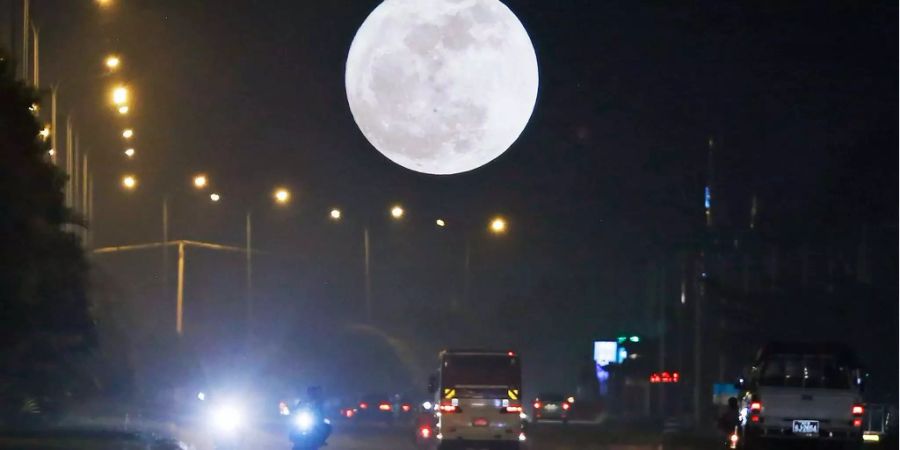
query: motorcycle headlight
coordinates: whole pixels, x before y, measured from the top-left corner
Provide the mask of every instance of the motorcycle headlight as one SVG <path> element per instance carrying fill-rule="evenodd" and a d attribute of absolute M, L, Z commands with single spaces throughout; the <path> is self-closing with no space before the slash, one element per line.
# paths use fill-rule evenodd
<path fill-rule="evenodd" d="M 217 430 L 227 432 L 232 431 L 238 428 L 242 425 L 243 418 L 240 409 L 232 405 L 224 405 L 214 409 L 212 416 L 212 424 Z"/>
<path fill-rule="evenodd" d="M 315 421 L 315 416 L 311 412 L 307 411 L 302 411 L 297 414 L 295 419 L 295 423 L 300 430 L 305 431 L 309 430 L 314 427 Z"/>

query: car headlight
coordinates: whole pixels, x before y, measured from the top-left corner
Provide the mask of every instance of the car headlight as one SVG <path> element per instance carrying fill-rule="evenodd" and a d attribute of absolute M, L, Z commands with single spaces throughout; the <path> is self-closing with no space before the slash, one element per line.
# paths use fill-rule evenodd
<path fill-rule="evenodd" d="M 224 405 L 214 409 L 212 416 L 212 424 L 217 430 L 227 432 L 232 431 L 238 428 L 242 425 L 243 418 L 240 410 L 236 407 L 232 405 Z"/>
<path fill-rule="evenodd" d="M 307 411 L 302 411 L 297 414 L 295 419 L 295 423 L 299 429 L 303 431 L 307 431 L 314 427 L 315 421 L 315 416 L 311 412 Z"/>

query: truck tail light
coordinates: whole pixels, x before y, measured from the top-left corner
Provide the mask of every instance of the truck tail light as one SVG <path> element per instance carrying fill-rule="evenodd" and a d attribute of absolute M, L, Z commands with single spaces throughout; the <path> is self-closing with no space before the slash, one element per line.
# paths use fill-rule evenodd
<path fill-rule="evenodd" d="M 856 405 L 852 406 L 852 415 L 857 416 L 862 416 L 864 413 L 864 407 L 861 405 Z"/>

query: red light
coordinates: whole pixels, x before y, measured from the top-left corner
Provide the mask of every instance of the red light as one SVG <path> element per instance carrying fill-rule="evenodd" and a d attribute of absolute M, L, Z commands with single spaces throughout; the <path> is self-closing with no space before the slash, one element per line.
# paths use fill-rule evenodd
<path fill-rule="evenodd" d="M 659 373 L 652 373 L 650 376 L 650 383 L 660 383 L 663 381 Z"/>
<path fill-rule="evenodd" d="M 672 374 L 673 382 L 678 382 L 680 377 L 679 373 L 677 372 L 675 372 Z"/>
<path fill-rule="evenodd" d="M 855 416 L 859 416 L 863 415 L 864 411 L 864 407 L 861 405 L 854 405 L 852 408 L 852 414 Z"/>
<path fill-rule="evenodd" d="M 751 417 L 750 417 L 752 422 L 756 422 L 755 423 L 760 421 L 760 417 L 757 415 L 751 415 Z"/>
<path fill-rule="evenodd" d="M 853 426 L 856 427 L 861 427 L 862 425 L 862 419 L 854 419 L 853 422 Z"/>
<path fill-rule="evenodd" d="M 762 406 L 761 402 L 757 401 L 753 401 L 750 405 L 750 410 L 753 411 L 761 411 Z"/>
<path fill-rule="evenodd" d="M 511 351 L 508 351 L 507 355 L 510 357 L 514 357 L 515 356 L 515 352 Z"/>
<path fill-rule="evenodd" d="M 427 439 L 429 438 L 431 434 L 431 430 L 429 427 L 425 426 L 425 427 L 420 428 L 419 433 L 423 438 Z"/>
<path fill-rule="evenodd" d="M 368 404 L 364 402 L 359 404 L 360 409 L 366 409 L 368 408 Z"/>
<path fill-rule="evenodd" d="M 380 403 L 379 406 L 379 410 L 384 411 L 390 411 L 392 408 L 390 404 L 386 403 Z"/>
<path fill-rule="evenodd" d="M 439 406 L 438 408 L 440 412 L 445 413 L 455 413 L 460 411 L 460 409 L 456 406 L 449 402 L 442 402 Z"/>
<path fill-rule="evenodd" d="M 401 405 L 401 409 L 405 412 L 409 412 L 411 410 L 411 406 L 409 404 L 405 404 L 405 403 Z"/>
<path fill-rule="evenodd" d="M 537 401 L 535 401 L 533 405 L 534 409 L 541 409 L 542 407 L 542 406 L 541 402 Z"/>
<path fill-rule="evenodd" d="M 510 405 L 506 407 L 501 409 L 501 412 L 508 413 L 519 413 L 523 412 L 523 409 L 521 405 Z"/>
<path fill-rule="evenodd" d="M 562 405 L 562 409 L 565 410 L 569 410 L 570 408 L 570 404 L 568 403 L 563 403 Z"/>

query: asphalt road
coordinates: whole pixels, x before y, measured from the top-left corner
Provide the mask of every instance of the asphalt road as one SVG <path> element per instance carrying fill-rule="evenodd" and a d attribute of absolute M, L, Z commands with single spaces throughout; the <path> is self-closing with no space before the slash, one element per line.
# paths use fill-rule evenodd
<path fill-rule="evenodd" d="M 643 435 L 639 433 L 614 433 L 592 426 L 548 424 L 532 428 L 525 449 L 530 450 L 693 450 L 718 449 L 719 447 L 708 443 L 678 444 L 662 444 L 658 435 Z M 334 431 L 325 450 L 434 450 L 416 446 L 413 441 L 413 429 L 408 426 L 355 425 L 339 423 L 334 426 Z M 262 450 L 290 450 L 290 445 L 285 434 L 277 431 L 252 430 L 246 437 L 254 444 L 247 447 Z M 198 450 L 212 450 L 212 444 L 202 436 L 182 434 L 181 439 L 192 445 Z"/>

